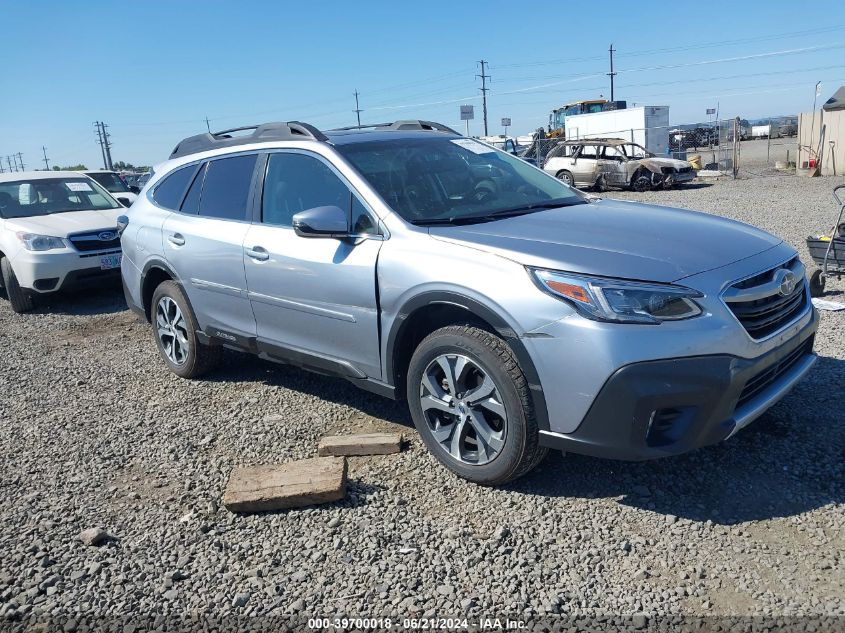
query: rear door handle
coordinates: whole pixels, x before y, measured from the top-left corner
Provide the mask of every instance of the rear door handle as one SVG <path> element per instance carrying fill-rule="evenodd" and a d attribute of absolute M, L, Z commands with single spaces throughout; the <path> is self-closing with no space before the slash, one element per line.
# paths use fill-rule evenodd
<path fill-rule="evenodd" d="M 168 236 L 168 241 L 172 244 L 176 246 L 182 246 L 185 244 L 185 240 L 183 236 L 179 233 L 175 233 L 175 234 Z"/>
<path fill-rule="evenodd" d="M 254 260 L 259 261 L 267 261 L 270 256 L 266 249 L 260 246 L 256 246 L 250 249 L 245 249 L 246 255 Z"/>

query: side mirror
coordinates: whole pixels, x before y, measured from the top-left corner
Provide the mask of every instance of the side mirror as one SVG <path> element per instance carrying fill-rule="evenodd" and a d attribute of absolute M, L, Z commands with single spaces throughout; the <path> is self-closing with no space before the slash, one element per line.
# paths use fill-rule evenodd
<path fill-rule="evenodd" d="M 137 185 L 129 185 L 128 187 L 129 191 L 135 194 L 139 194 L 141 190 Z"/>
<path fill-rule="evenodd" d="M 129 218 L 125 215 L 120 215 L 117 219 L 117 230 L 119 235 L 121 235 L 127 227 L 129 223 Z"/>
<path fill-rule="evenodd" d="M 120 204 L 124 207 L 128 207 L 127 208 L 131 206 L 131 203 L 127 198 L 123 197 L 118 197 L 117 199 Z"/>
<path fill-rule="evenodd" d="M 349 235 L 348 214 L 337 206 L 322 206 L 305 210 L 295 214 L 292 220 L 294 231 L 298 236 L 310 238 L 345 238 Z"/>

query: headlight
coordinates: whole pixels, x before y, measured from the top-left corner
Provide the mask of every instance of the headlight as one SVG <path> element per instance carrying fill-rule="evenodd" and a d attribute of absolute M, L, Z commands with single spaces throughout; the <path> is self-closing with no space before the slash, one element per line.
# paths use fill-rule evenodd
<path fill-rule="evenodd" d="M 702 314 L 702 308 L 692 299 L 703 296 L 700 292 L 679 286 L 641 283 L 571 274 L 541 269 L 529 269 L 540 288 L 546 292 L 569 302 L 581 315 L 594 320 L 627 323 L 657 324 L 663 321 L 687 319 Z"/>
<path fill-rule="evenodd" d="M 20 232 L 19 231 L 16 235 L 26 249 L 32 251 L 45 251 L 55 249 L 61 249 L 67 247 L 63 239 L 56 237 Z"/>

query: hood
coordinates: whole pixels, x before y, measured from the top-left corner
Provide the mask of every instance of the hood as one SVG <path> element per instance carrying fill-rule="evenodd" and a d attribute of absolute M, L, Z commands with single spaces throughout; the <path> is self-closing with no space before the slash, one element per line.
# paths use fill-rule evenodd
<path fill-rule="evenodd" d="M 658 168 L 663 167 L 672 167 L 678 170 L 691 167 L 691 163 L 681 160 L 671 158 L 651 157 L 642 159 L 639 161 L 647 167 L 652 168 L 652 165 Z"/>
<path fill-rule="evenodd" d="M 14 218 L 6 220 L 6 228 L 14 230 L 57 237 L 66 237 L 71 234 L 100 229 L 115 228 L 117 217 L 126 211 L 123 207 L 118 209 L 102 210 L 77 211 L 22 218 Z"/>
<path fill-rule="evenodd" d="M 708 214 L 665 207 L 604 199 L 593 203 L 555 209 L 474 225 L 430 228 L 430 235 L 435 238 L 485 250 L 526 265 L 586 274 L 658 282 L 672 282 L 692 275 L 724 266 L 767 250 L 781 243 L 780 239 L 752 226 Z"/>

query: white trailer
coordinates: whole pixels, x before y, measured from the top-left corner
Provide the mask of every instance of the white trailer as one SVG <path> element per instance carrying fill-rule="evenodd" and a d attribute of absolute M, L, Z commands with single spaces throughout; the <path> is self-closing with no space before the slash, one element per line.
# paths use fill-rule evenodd
<path fill-rule="evenodd" d="M 565 120 L 565 136 L 567 140 L 574 140 L 590 138 L 615 138 L 638 143 L 657 156 L 667 156 L 669 141 L 669 106 L 641 106 L 638 107 L 587 114 L 567 116 Z"/>
<path fill-rule="evenodd" d="M 751 127 L 750 138 L 754 139 L 767 138 L 780 138 L 780 124 L 771 123 L 770 124 L 760 125 L 755 125 Z"/>

